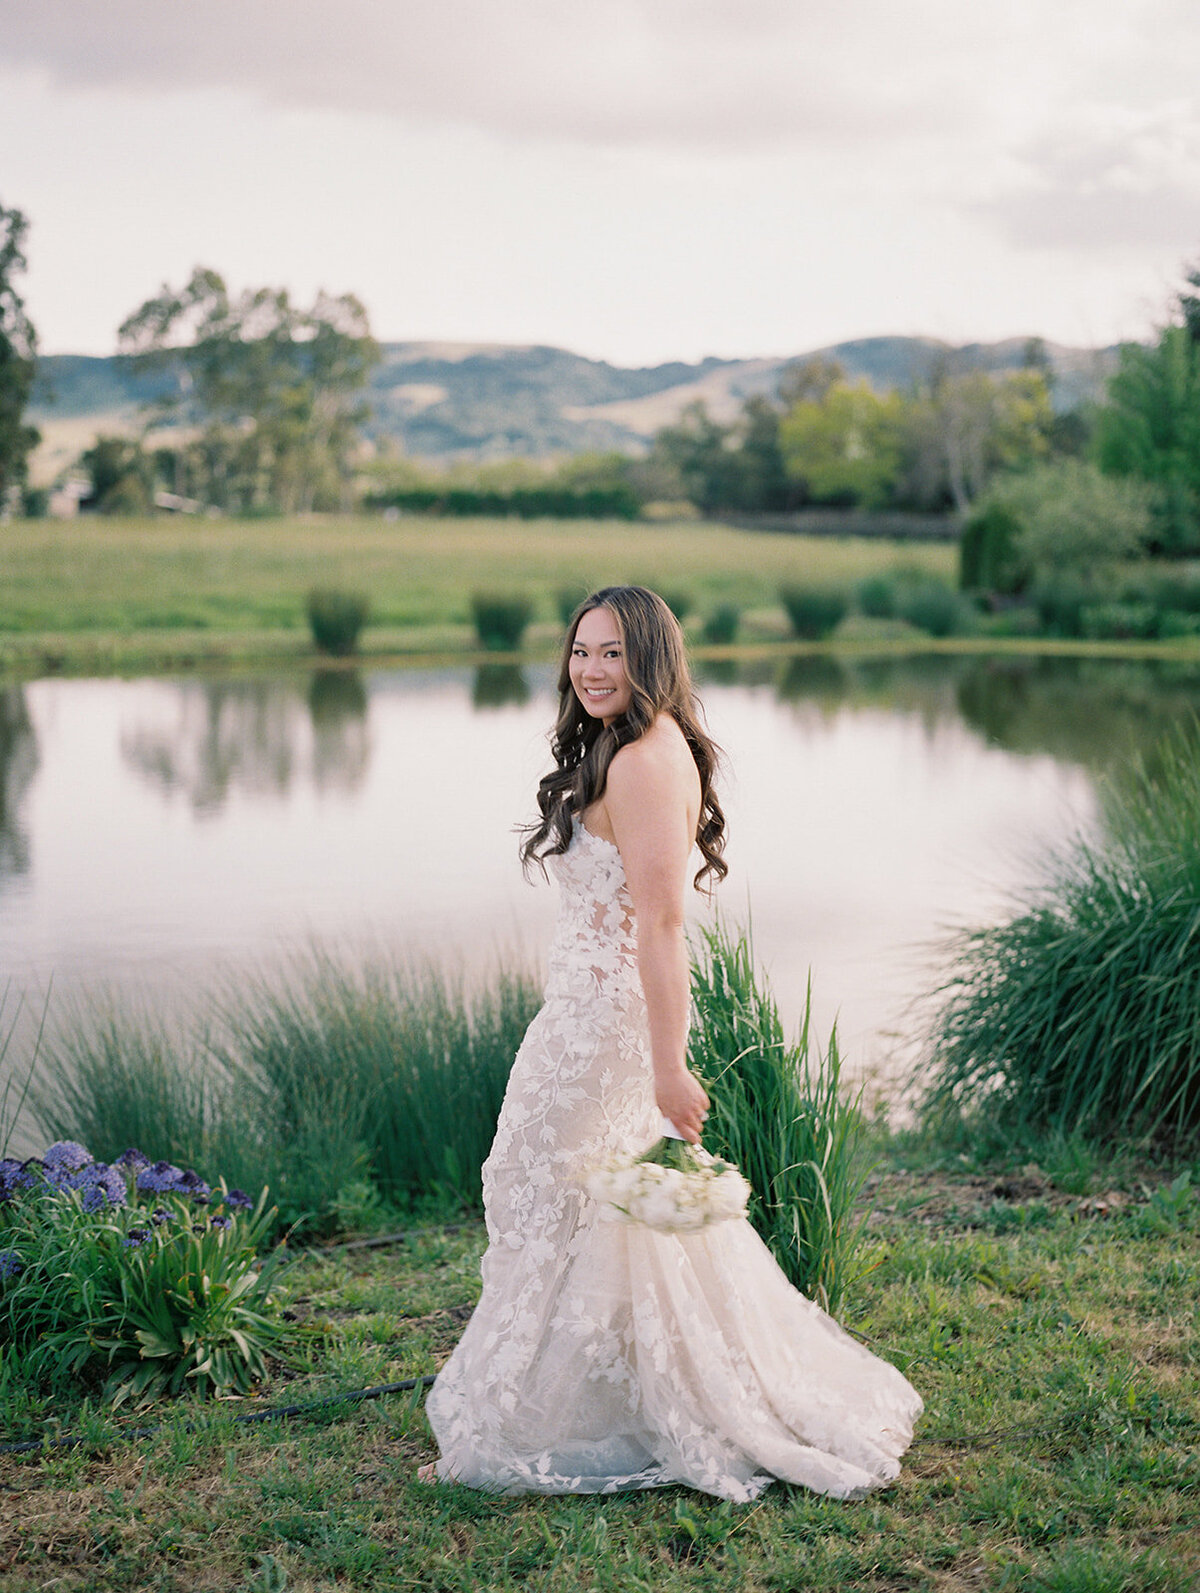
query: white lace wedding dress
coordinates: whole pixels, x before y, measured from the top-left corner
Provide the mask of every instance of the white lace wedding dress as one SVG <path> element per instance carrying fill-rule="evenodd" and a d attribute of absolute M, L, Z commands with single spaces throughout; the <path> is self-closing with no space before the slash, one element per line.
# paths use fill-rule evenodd
<path fill-rule="evenodd" d="M 438 1476 L 505 1493 L 603 1492 L 679 1482 L 728 1499 L 747 1501 L 778 1477 L 839 1498 L 855 1496 L 896 1476 L 923 1401 L 896 1369 L 868 1352 L 789 1284 L 748 1221 L 733 1219 L 684 1236 L 606 1220 L 577 1182 L 581 1167 L 600 1157 L 641 1152 L 659 1133 L 631 906 L 618 849 L 578 824 L 567 852 L 552 860 L 563 894 L 544 1005 L 530 1027 L 514 1064 L 483 1180 L 489 1246 L 482 1261 L 483 1294 L 456 1349 L 429 1392 L 426 1409 L 440 1448 Z"/>

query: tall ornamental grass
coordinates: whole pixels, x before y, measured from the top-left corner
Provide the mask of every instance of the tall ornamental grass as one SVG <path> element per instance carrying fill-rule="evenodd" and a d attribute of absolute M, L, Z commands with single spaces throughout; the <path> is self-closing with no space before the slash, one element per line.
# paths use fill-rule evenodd
<path fill-rule="evenodd" d="M 857 1096 L 847 1097 L 841 1086 L 841 1062 L 835 1030 L 823 1055 L 817 1047 L 811 1028 L 811 988 L 797 1039 L 788 1042 L 769 983 L 755 969 L 750 936 L 721 925 L 703 932 L 692 956 L 693 1018 L 688 1059 L 710 1093 L 711 1107 L 704 1135 L 706 1149 L 737 1164 L 754 1191 L 749 1210 L 750 1219 L 795 1287 L 835 1314 L 855 1280 L 870 1268 L 863 1252 L 866 1212 L 857 1205 L 868 1170 L 864 1123 Z"/>
<path fill-rule="evenodd" d="M 1103 833 L 1094 843 L 1080 838 L 1051 862 L 1046 881 L 1018 914 L 1000 926 L 963 932 L 954 948 L 950 977 L 942 991 L 922 1109 L 930 1122 L 944 1115 L 972 1117 L 1012 1137 L 1050 1133 L 1096 1141 L 1145 1140 L 1195 1144 L 1200 1138 L 1200 728 L 1194 723 L 1168 735 L 1149 760 L 1138 763 L 1106 791 Z"/>
<path fill-rule="evenodd" d="M 480 1168 L 488 1151 L 512 1060 L 541 999 L 532 979 L 508 968 L 470 989 L 445 970 L 375 957 L 357 966 L 318 950 L 269 972 L 237 979 L 202 999 L 191 1030 L 109 997 L 78 1004 L 50 1039 L 31 1101 L 41 1128 L 56 1138 L 82 1140 L 106 1158 L 136 1144 L 155 1157 L 222 1171 L 245 1188 L 270 1187 L 281 1225 L 328 1230 L 365 1182 L 397 1205 L 431 1197 L 443 1205 L 480 1206 Z"/>

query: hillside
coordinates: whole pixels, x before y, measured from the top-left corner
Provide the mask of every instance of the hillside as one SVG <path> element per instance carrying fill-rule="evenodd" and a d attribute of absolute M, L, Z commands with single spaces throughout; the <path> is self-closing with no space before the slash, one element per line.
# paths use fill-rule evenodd
<path fill-rule="evenodd" d="M 700 399 L 718 419 L 730 419 L 747 396 L 775 393 L 782 371 L 794 361 L 817 357 L 839 360 L 852 379 L 864 378 L 881 391 L 926 379 L 935 368 L 1002 370 L 1021 365 L 1026 340 L 956 346 L 925 338 L 873 336 L 795 355 L 624 368 L 552 347 L 431 343 L 387 343 L 371 384 L 371 436 L 394 441 L 406 454 L 436 462 L 559 455 L 589 450 L 641 451 L 658 428 L 673 421 L 687 404 Z M 101 431 L 131 431 L 171 378 L 138 376 L 116 358 L 61 355 L 41 359 L 31 416 L 45 436 L 34 465 L 37 480 L 50 481 Z M 1091 350 L 1048 344 L 1059 406 L 1065 408 L 1098 391 L 1114 360 L 1115 349 Z"/>

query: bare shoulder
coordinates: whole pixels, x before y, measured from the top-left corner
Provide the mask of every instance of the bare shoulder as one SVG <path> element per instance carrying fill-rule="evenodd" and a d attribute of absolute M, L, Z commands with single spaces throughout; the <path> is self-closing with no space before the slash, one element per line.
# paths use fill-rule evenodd
<path fill-rule="evenodd" d="M 686 814 L 692 831 L 699 812 L 700 784 L 695 761 L 681 729 L 674 719 L 664 712 L 642 736 L 616 753 L 609 768 L 606 785 L 612 808 L 626 811 L 679 811 Z"/>
<path fill-rule="evenodd" d="M 618 750 L 611 762 L 608 774 L 610 783 L 615 777 L 621 787 L 636 787 L 647 781 L 657 783 L 662 780 L 695 775 L 695 762 L 679 724 L 668 713 L 660 713 L 654 722 L 642 736 Z"/>

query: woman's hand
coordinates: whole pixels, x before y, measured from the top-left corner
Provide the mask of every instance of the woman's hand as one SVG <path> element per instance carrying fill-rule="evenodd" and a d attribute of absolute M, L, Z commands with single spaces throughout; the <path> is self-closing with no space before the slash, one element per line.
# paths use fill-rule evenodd
<path fill-rule="evenodd" d="M 671 1121 L 684 1139 L 693 1144 L 698 1144 L 709 1104 L 709 1098 L 700 1083 L 690 1071 L 683 1069 L 664 1076 L 656 1074 L 655 1083 L 656 1102 L 663 1115 Z"/>

